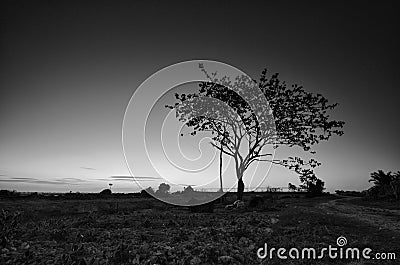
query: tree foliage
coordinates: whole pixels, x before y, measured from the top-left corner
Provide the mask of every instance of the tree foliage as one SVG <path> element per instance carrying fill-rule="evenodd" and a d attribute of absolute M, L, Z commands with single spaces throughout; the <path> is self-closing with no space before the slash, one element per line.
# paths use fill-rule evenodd
<path fill-rule="evenodd" d="M 389 185 L 395 178 L 395 176 L 390 171 L 387 173 L 386 174 L 383 170 L 379 170 L 375 172 L 373 172 L 371 173 L 369 181 L 374 183 L 374 185 L 379 186 Z"/>
<path fill-rule="evenodd" d="M 400 189 L 400 171 L 393 173 L 390 171 L 386 173 L 382 170 L 380 170 L 371 173 L 370 176 L 369 182 L 373 182 L 374 186 L 370 188 L 367 192 L 368 197 L 387 199 L 385 198 L 390 198 L 399 199 Z"/>

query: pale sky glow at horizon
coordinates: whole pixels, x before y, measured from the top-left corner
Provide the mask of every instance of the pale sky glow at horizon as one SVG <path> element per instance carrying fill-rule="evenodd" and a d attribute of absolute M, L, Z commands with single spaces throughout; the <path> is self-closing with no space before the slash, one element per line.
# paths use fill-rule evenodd
<path fill-rule="evenodd" d="M 280 1 L 255 2 L 247 5 L 233 1 L 186 3 L 182 1 L 136 1 L 117 3 L 110 1 L 90 2 L 59 1 L 55 2 L 5 1 L 0 4 L 1 23 L 0 28 L 0 189 L 52 192 L 99 192 L 113 182 L 113 192 L 136 192 L 142 189 L 130 178 L 122 147 L 122 125 L 125 109 L 136 88 L 151 75 L 167 66 L 180 62 L 197 59 L 221 61 L 238 68 L 257 80 L 265 67 L 272 73 L 278 72 L 288 85 L 296 83 L 303 86 L 307 91 L 323 94 L 331 103 L 338 102 L 338 106 L 332 113 L 332 118 L 346 122 L 343 137 L 335 136 L 315 147 L 316 157 L 322 164 L 316 171 L 318 177 L 325 181 L 327 190 L 363 190 L 372 186 L 368 181 L 370 173 L 379 169 L 394 171 L 400 170 L 400 157 L 398 133 L 400 126 L 398 104 L 399 99 L 398 48 L 399 18 L 392 2 L 382 2 L 375 5 L 362 2 L 342 3 L 313 1 L 305 4 Z M 286 187 L 289 182 L 299 184 L 297 176 L 283 168 L 273 165 L 262 186 Z M 163 107 L 167 101 L 174 102 L 173 91 L 183 87 L 176 87 L 160 99 L 152 114 L 154 132 L 149 134 L 150 146 L 157 144 L 157 127 L 169 111 Z M 151 164 L 141 162 L 133 171 L 144 187 L 152 186 L 155 190 L 162 181 Z M 180 140 L 187 155 L 194 158 L 198 152 L 196 138 L 185 136 Z M 203 177 L 217 180 L 213 186 L 218 189 L 218 155 Z M 178 123 L 173 116 L 167 119 L 168 125 L 165 137 L 174 137 Z M 206 163 L 213 150 L 203 141 L 199 147 L 204 155 L 198 165 Z M 233 185 L 236 181 L 232 166 L 228 167 L 224 177 L 225 186 Z M 194 184 L 188 175 L 171 173 L 180 184 Z M 135 151 L 135 138 L 129 147 L 138 159 L 145 157 L 142 151 Z M 257 177 L 259 181 L 270 166 L 266 163 L 261 165 Z M 276 150 L 277 158 L 292 155 L 286 148 Z M 249 176 L 244 176 L 245 185 L 252 185 Z M 172 141 L 166 141 L 166 148 L 175 148 Z M 155 156 L 164 156 L 155 146 Z"/>

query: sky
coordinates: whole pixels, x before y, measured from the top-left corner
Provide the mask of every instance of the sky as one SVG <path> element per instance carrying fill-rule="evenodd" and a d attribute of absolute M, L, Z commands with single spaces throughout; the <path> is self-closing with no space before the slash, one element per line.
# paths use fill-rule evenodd
<path fill-rule="evenodd" d="M 197 59 L 218 61 L 234 66 L 257 80 L 264 67 L 271 73 L 278 72 L 287 83 L 302 85 L 308 91 L 322 94 L 331 102 L 340 103 L 330 117 L 346 122 L 343 136 L 332 138 L 316 147 L 318 160 L 323 163 L 316 171 L 319 177 L 325 181 L 327 190 L 362 190 L 372 186 L 368 181 L 370 173 L 379 169 L 395 171 L 400 170 L 398 102 L 399 96 L 399 24 L 398 9 L 393 0 L 368 3 L 364 1 L 308 1 L 307 4 L 290 1 L 170 1 L 21 1 L 1 1 L 0 13 L 0 188 L 20 191 L 79 192 L 98 192 L 112 182 L 114 192 L 134 192 L 148 186 L 156 188 L 162 180 L 153 165 L 144 163 L 132 170 L 137 182 L 133 181 L 123 153 L 122 140 L 122 127 L 125 111 L 134 92 L 146 79 L 161 69 L 180 62 Z M 298 185 L 297 177 L 284 169 L 272 165 L 263 186 L 285 187 L 289 181 Z M 202 141 L 201 146 L 205 160 L 213 156 L 213 151 Z M 135 152 L 134 144 L 141 145 L 143 138 L 131 145 L 135 158 L 145 157 L 142 151 Z M 228 166 L 224 179 L 227 185 L 235 179 Z M 277 150 L 277 156 L 287 156 L 287 151 Z M 218 174 L 215 162 L 209 169 Z M 263 170 L 268 171 L 269 165 L 262 165 Z M 244 176 L 246 186 L 251 181 Z M 162 97 L 169 101 L 168 93 Z"/>

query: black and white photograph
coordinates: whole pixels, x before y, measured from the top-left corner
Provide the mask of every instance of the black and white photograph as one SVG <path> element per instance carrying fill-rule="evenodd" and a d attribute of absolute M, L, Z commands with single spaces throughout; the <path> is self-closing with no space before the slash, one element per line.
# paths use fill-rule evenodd
<path fill-rule="evenodd" d="M 396 1 L 309 1 L 269 0 L 262 1 L 104 0 L 6 0 L 0 2 L 0 264 L 59 265 L 197 265 L 332 264 L 367 265 L 400 263 L 400 72 L 400 8 Z"/>

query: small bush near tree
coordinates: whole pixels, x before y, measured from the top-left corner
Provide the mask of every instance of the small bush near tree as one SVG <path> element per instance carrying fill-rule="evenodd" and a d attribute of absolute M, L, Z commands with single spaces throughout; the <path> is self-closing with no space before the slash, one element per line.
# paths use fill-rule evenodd
<path fill-rule="evenodd" d="M 103 195 L 111 195 L 112 193 L 110 189 L 105 189 L 101 191 L 100 194 Z"/>

